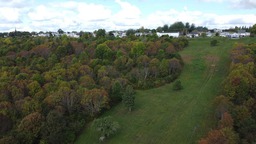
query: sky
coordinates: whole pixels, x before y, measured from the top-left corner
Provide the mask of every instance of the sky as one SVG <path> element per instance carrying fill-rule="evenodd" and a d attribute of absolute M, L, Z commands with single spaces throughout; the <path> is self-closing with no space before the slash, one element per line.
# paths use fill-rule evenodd
<path fill-rule="evenodd" d="M 98 29 L 115 30 L 137 29 L 142 27 L 147 28 L 154 29 L 165 24 L 170 25 L 178 21 L 193 23 L 197 26 L 205 26 L 209 28 L 217 28 L 221 29 L 234 27 L 237 26 L 246 26 L 248 27 L 256 24 L 256 0 L 0 0 L 0 32 L 7 32 L 14 31 L 15 27 L 19 31 L 56 31 L 59 29 L 66 31 L 93 31 Z"/>

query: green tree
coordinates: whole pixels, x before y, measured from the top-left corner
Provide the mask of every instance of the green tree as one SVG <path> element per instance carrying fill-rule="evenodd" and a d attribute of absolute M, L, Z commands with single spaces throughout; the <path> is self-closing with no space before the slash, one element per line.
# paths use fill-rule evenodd
<path fill-rule="evenodd" d="M 162 31 L 166 32 L 170 31 L 168 29 L 168 25 L 166 24 L 162 27 Z"/>
<path fill-rule="evenodd" d="M 112 120 L 112 117 L 108 116 L 106 117 L 94 120 L 93 125 L 92 125 L 98 133 L 99 132 L 100 132 L 100 136 L 99 140 L 102 141 L 106 138 L 110 136 L 111 135 L 115 134 L 120 127 L 120 125 L 116 122 Z"/>
<path fill-rule="evenodd" d="M 23 115 L 27 115 L 33 112 L 38 112 L 42 110 L 41 103 L 38 103 L 40 102 L 30 97 L 26 97 L 22 100 L 21 100 L 18 102 L 16 103 L 19 104 L 20 102 L 21 106 L 19 110 L 22 112 Z"/>
<path fill-rule="evenodd" d="M 59 34 L 63 34 L 64 32 L 62 29 L 58 29 L 58 32 Z"/>
<path fill-rule="evenodd" d="M 30 83 L 27 87 L 28 87 L 30 96 L 32 96 L 33 97 L 36 93 L 40 91 L 41 87 L 39 83 L 36 81 L 34 81 Z"/>
<path fill-rule="evenodd" d="M 256 36 L 256 24 L 254 24 L 250 31 L 252 36 Z"/>
<path fill-rule="evenodd" d="M 132 56 L 132 57 L 136 58 L 144 54 L 144 51 L 146 48 L 143 42 L 135 42 L 133 45 L 132 49 L 131 49 L 130 53 Z"/>
<path fill-rule="evenodd" d="M 173 23 L 169 28 L 169 31 L 174 32 L 183 32 L 184 28 L 185 30 L 185 24 L 184 26 L 183 22 L 177 22 Z"/>
<path fill-rule="evenodd" d="M 114 103 L 119 102 L 122 98 L 123 93 L 122 92 L 122 86 L 119 81 L 114 81 L 114 83 L 112 85 L 111 92 L 111 96 L 110 94 L 111 98 L 111 101 Z"/>
<path fill-rule="evenodd" d="M 164 77 L 168 75 L 168 71 L 169 63 L 167 59 L 162 59 L 159 66 L 159 70 L 162 77 Z"/>
<path fill-rule="evenodd" d="M 45 143 L 53 144 L 57 144 L 72 143 L 70 142 L 66 142 L 68 141 L 67 132 L 68 132 L 67 123 L 62 113 L 61 113 L 56 110 L 52 110 L 47 114 L 46 121 L 43 123 L 42 128 L 41 134 L 42 136 L 42 141 L 46 142 Z"/>
<path fill-rule="evenodd" d="M 32 80 L 36 81 L 41 85 L 43 85 L 45 80 L 44 79 L 42 75 L 38 73 L 37 73 L 32 76 Z"/>
<path fill-rule="evenodd" d="M 192 23 L 189 29 L 189 32 L 191 32 L 195 30 L 196 28 L 195 24 Z"/>
<path fill-rule="evenodd" d="M 56 53 L 58 57 L 59 58 L 63 57 L 69 53 L 69 47 L 63 46 L 58 46 L 56 50 Z"/>
<path fill-rule="evenodd" d="M 106 30 L 104 29 L 98 29 L 96 32 L 96 37 L 99 37 L 97 38 L 101 37 L 105 37 L 106 35 Z"/>
<path fill-rule="evenodd" d="M 247 100 L 250 96 L 250 92 L 253 91 L 253 86 L 255 83 L 255 79 L 246 68 L 247 67 L 240 65 L 242 66 L 238 66 L 236 69 L 232 70 L 224 82 L 224 94 L 231 99 L 231 101 L 235 104 L 240 104 Z"/>
<path fill-rule="evenodd" d="M 128 111 L 132 111 L 132 107 L 133 109 L 135 102 L 134 104 L 135 100 L 135 92 L 132 86 L 130 85 L 129 84 L 126 88 L 122 98 L 122 101 L 125 106 L 126 107 L 130 110 Z"/>
<path fill-rule="evenodd" d="M 103 60 L 104 59 L 111 59 L 112 57 L 112 50 L 104 43 L 105 44 L 100 44 L 96 47 L 95 52 L 95 57 Z"/>
<path fill-rule="evenodd" d="M 135 34 L 135 30 L 131 29 L 128 29 L 126 32 L 127 37 L 128 36 L 131 36 Z"/>

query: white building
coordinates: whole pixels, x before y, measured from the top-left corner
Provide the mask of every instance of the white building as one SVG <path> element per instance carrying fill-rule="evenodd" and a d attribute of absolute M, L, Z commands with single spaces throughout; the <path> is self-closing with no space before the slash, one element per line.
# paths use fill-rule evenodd
<path fill-rule="evenodd" d="M 222 32 L 222 34 L 221 32 L 219 36 L 222 37 L 227 37 L 231 34 L 227 32 Z"/>
<path fill-rule="evenodd" d="M 217 33 L 222 33 L 222 30 L 220 29 L 214 29 L 214 32 Z"/>
<path fill-rule="evenodd" d="M 234 39 L 238 39 L 240 37 L 238 33 L 232 33 L 234 34 L 230 34 L 230 38 Z"/>
<path fill-rule="evenodd" d="M 69 37 L 75 38 L 79 38 L 80 36 L 76 33 L 70 32 L 72 33 L 67 33 L 65 34 Z"/>
<path fill-rule="evenodd" d="M 179 33 L 178 32 L 176 33 L 160 33 L 158 32 L 156 33 L 158 37 L 162 37 L 162 36 L 166 35 L 170 37 L 177 37 L 175 38 L 179 37 Z"/>
<path fill-rule="evenodd" d="M 206 33 L 206 36 L 209 37 L 213 37 L 214 36 L 213 33 L 211 33 L 210 31 Z"/>

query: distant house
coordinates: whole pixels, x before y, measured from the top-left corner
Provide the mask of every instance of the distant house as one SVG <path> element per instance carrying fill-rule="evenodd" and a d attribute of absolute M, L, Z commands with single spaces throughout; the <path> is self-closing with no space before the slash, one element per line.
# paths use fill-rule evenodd
<path fill-rule="evenodd" d="M 65 34 L 69 37 L 75 38 L 79 38 L 80 36 L 76 33 L 73 32 L 69 32 Z"/>
<path fill-rule="evenodd" d="M 177 37 L 175 38 L 179 37 L 180 33 L 179 35 L 179 32 L 173 33 L 160 33 L 158 32 L 156 33 L 158 37 L 161 37 L 166 35 L 170 37 Z"/>
<path fill-rule="evenodd" d="M 113 32 L 113 35 L 116 37 L 120 37 L 120 34 L 117 32 Z"/>
<path fill-rule="evenodd" d="M 207 38 L 208 37 L 212 37 L 213 36 L 213 32 L 212 34 L 210 31 L 206 33 Z"/>
<path fill-rule="evenodd" d="M 57 32 L 52 32 L 52 35 L 55 37 L 57 37 L 62 36 Z"/>
<path fill-rule="evenodd" d="M 41 37 L 48 37 L 51 36 L 47 33 L 39 33 L 38 36 Z"/>
<path fill-rule="evenodd" d="M 240 37 L 245 37 L 250 36 L 250 33 L 248 32 L 245 31 L 247 30 L 238 30 L 238 33 Z"/>
<path fill-rule="evenodd" d="M 214 29 L 213 31 L 216 33 L 222 33 L 222 30 L 220 29 Z"/>
<path fill-rule="evenodd" d="M 120 37 L 121 38 L 126 36 L 126 32 L 124 31 L 114 31 L 112 32 L 115 38 L 116 37 Z"/>
<path fill-rule="evenodd" d="M 234 33 L 229 35 L 231 39 L 238 39 L 239 38 L 239 34 L 238 33 Z"/>
<path fill-rule="evenodd" d="M 142 36 L 152 35 L 152 34 L 151 30 L 149 33 L 141 32 L 137 32 L 136 31 L 135 36 L 139 36 L 137 37 Z"/>
<path fill-rule="evenodd" d="M 122 32 L 120 35 L 121 39 L 123 37 L 126 37 L 126 32 Z"/>
<path fill-rule="evenodd" d="M 136 34 L 135 32 L 135 36 L 143 36 L 145 34 L 141 32 L 137 32 Z"/>
<path fill-rule="evenodd" d="M 187 33 L 187 37 L 192 38 L 199 37 L 200 35 L 200 33 L 196 31 L 194 31 L 192 32 L 188 34 Z"/>
<path fill-rule="evenodd" d="M 221 32 L 219 36 L 222 37 L 228 37 L 230 34 L 231 33 L 225 32 Z"/>

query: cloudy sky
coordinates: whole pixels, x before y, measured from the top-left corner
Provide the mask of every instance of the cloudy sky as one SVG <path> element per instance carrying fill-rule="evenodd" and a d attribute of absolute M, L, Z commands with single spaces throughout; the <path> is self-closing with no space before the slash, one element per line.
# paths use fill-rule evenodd
<path fill-rule="evenodd" d="M 165 24 L 171 24 L 178 21 L 193 23 L 197 26 L 205 26 L 209 28 L 228 28 L 236 26 L 250 26 L 256 23 L 256 0 L 0 0 L 0 31 L 13 31 L 15 28 L 20 31 L 56 31 L 60 28 L 66 31 L 93 31 L 100 28 L 103 28 L 107 30 L 122 30 L 132 28 L 139 28 L 143 26 L 146 28 L 156 28 Z"/>

